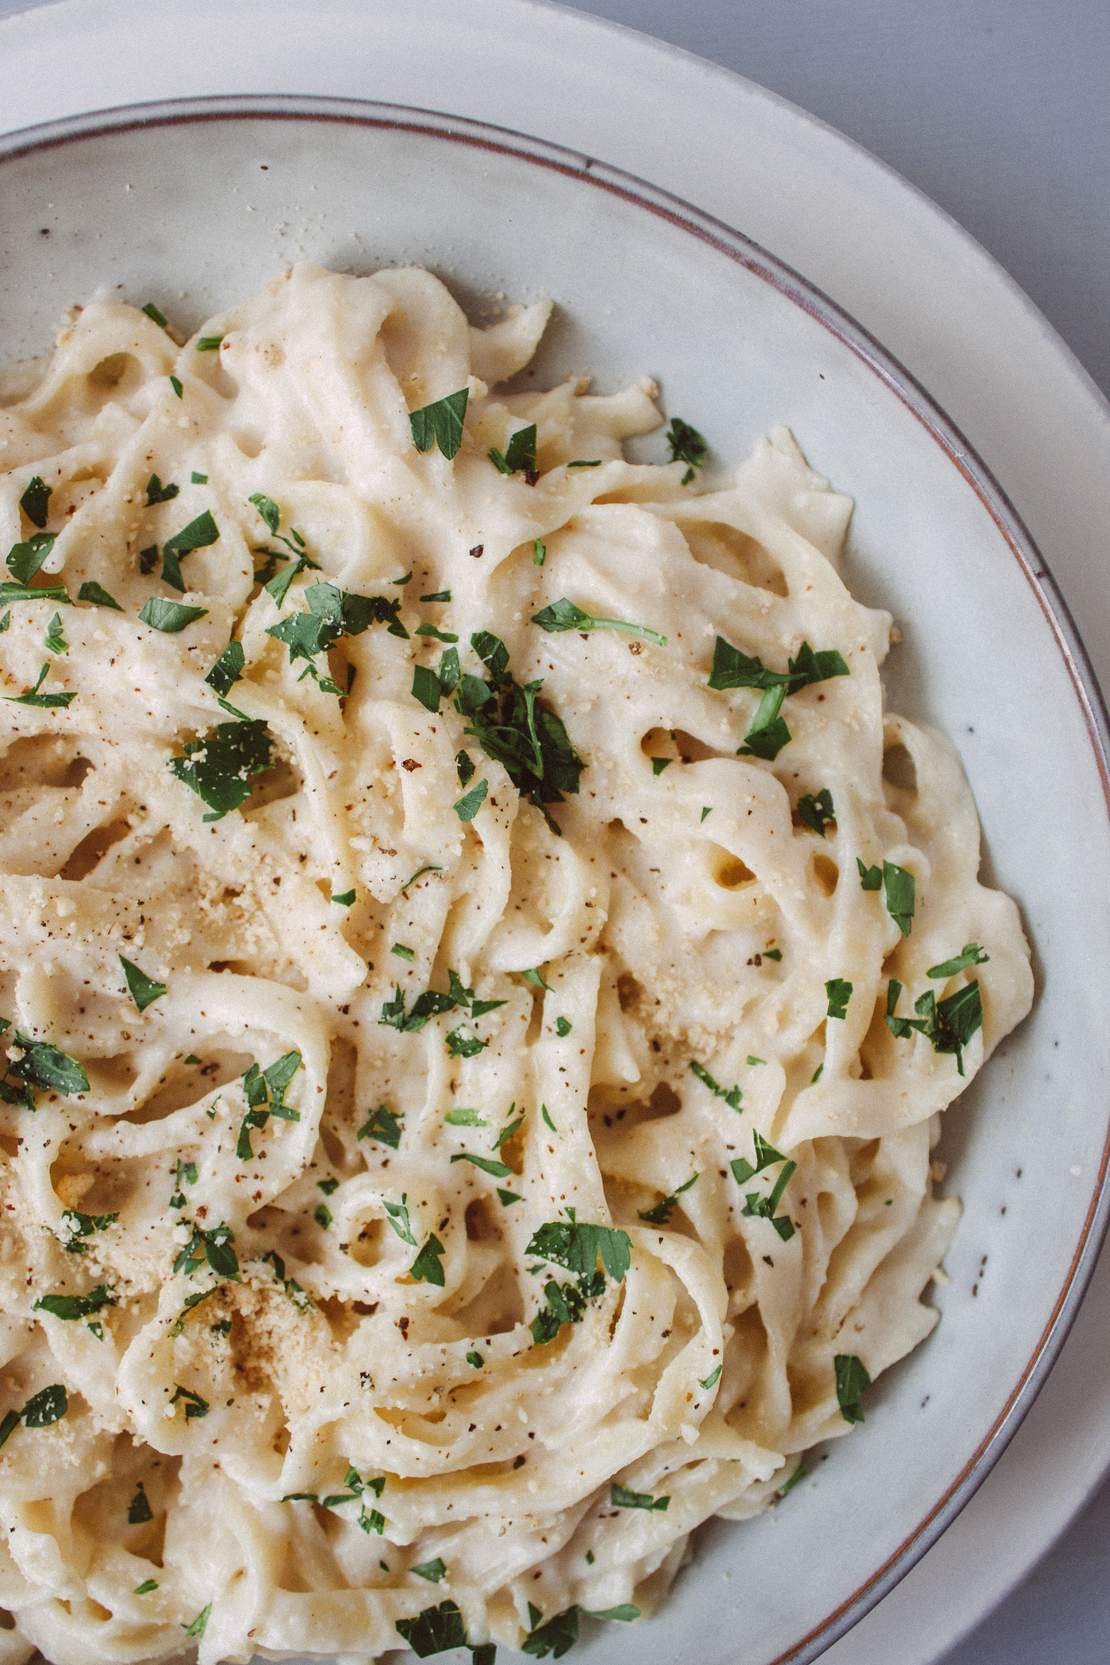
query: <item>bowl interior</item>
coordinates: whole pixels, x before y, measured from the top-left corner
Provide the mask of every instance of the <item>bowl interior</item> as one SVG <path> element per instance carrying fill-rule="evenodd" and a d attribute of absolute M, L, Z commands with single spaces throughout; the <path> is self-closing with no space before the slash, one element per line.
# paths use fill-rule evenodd
<path fill-rule="evenodd" d="M 650 1657 L 751 1665 L 814 1657 L 888 1582 L 875 1577 L 937 1512 L 1000 1423 L 1059 1309 L 1089 1222 L 1106 1141 L 1110 1038 L 1095 974 L 1110 952 L 1110 837 L 1096 750 L 1061 644 L 1040 593 L 989 509 L 908 395 L 737 242 L 718 241 L 646 191 L 618 190 L 607 171 L 443 119 L 323 112 L 307 101 L 270 101 L 264 110 L 193 109 L 193 119 L 105 119 L 49 144 L 0 151 L 5 211 L 0 227 L 1 360 L 45 352 L 66 307 L 102 292 L 157 305 L 188 328 L 300 258 L 352 270 L 415 261 L 436 270 L 474 312 L 500 297 L 554 296 L 560 309 L 535 374 L 589 373 L 606 389 L 645 373 L 659 380 L 667 410 L 697 424 L 722 460 L 738 459 L 770 424 L 788 422 L 813 465 L 857 499 L 846 576 L 861 599 L 891 608 L 905 630 L 886 679 L 895 707 L 944 729 L 959 746 L 980 807 L 990 876 L 1019 899 L 1034 948 L 1039 997 L 1033 1014 L 949 1115 L 942 1150 L 966 1212 L 937 1298 L 944 1320 L 932 1338 L 874 1391 L 867 1422 L 779 1506 L 751 1524 L 711 1527 L 650 1632 L 610 1625 L 582 1645 L 584 1656 L 615 1665 Z M 662 439 L 648 438 L 641 454 L 663 458 Z"/>

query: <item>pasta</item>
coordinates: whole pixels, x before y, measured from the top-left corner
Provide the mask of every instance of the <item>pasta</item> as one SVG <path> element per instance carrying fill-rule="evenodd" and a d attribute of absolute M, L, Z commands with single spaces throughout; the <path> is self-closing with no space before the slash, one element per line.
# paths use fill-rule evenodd
<path fill-rule="evenodd" d="M 858 1422 L 869 1383 L 927 1336 L 937 1316 L 924 1298 L 957 1221 L 957 1203 L 932 1194 L 939 1115 L 1030 1005 L 1029 957 L 1013 902 L 980 883 L 977 813 L 946 740 L 885 710 L 879 675 L 892 620 L 852 599 L 839 568 L 850 509 L 779 428 L 739 467 L 708 477 L 697 431 L 672 423 L 673 463 L 628 463 L 623 443 L 660 425 L 651 384 L 597 396 L 582 381 L 518 390 L 550 310 L 537 303 L 473 328 L 438 279 L 415 268 L 354 278 L 303 265 L 177 347 L 157 310 L 102 300 L 74 313 L 48 360 L 11 372 L 0 398 L 0 672 L 0 1000 L 6 1055 L 0 1094 L 0 1609 L 0 1664 L 159 1661 L 195 1644 L 203 1665 L 312 1652 L 355 1665 L 402 1646 L 562 1653 L 591 1619 L 629 1621 L 658 1604 L 708 1516 L 749 1517 L 775 1499 L 809 1448 Z"/>

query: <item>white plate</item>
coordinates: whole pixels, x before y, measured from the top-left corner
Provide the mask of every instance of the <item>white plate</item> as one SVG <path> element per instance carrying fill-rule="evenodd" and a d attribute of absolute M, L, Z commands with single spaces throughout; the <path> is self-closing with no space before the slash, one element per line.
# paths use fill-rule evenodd
<path fill-rule="evenodd" d="M 191 39 L 219 39 L 223 84 L 368 90 L 452 104 L 558 133 L 691 193 L 746 226 L 842 295 L 855 285 L 855 307 L 915 364 L 973 426 L 1008 479 L 1020 480 L 1027 514 L 1049 532 L 1045 546 L 1057 565 L 1083 548 L 1080 535 L 1098 517 L 1107 489 L 1105 437 L 1096 405 L 1059 348 L 989 264 L 912 194 L 846 145 L 756 91 L 680 56 L 579 20 L 504 3 L 470 7 L 464 19 L 437 4 L 409 5 L 402 20 L 374 7 L 324 6 L 319 33 L 297 42 L 287 7 L 266 6 L 266 31 L 257 32 L 254 5 L 239 5 L 233 17 L 200 4 L 189 8 Z M 15 121 L 135 95 L 135 77 L 118 49 L 126 41 L 128 63 L 142 66 L 143 92 L 221 87 L 211 55 L 168 55 L 171 13 L 101 5 L 60 7 L 7 29 L 5 61 L 14 67 L 7 116 Z M 912 1629 L 899 1635 L 898 1659 L 925 1658 L 980 1611 L 975 1594 L 959 1582 L 930 1617 L 930 1642 Z M 1004 1536 L 977 1547 L 979 1589 L 996 1590 L 1038 1543 L 1017 1533 L 1018 1556 L 997 1553 Z M 1054 1527 L 1082 1493 L 1073 1469 L 1050 1493 L 1046 1507 Z M 84 84 L 36 73 L 36 63 L 84 67 Z M 865 1656 L 867 1625 L 850 1642 L 852 1659 L 891 1659 L 893 1651 Z M 989 378 L 969 373 L 971 345 L 992 362 Z M 347 43 L 341 64 L 326 33 L 328 17 Z M 884 250 L 883 266 L 860 258 L 869 238 Z M 1017 399 L 1025 372 L 1036 378 L 1037 400 Z M 1047 434 L 1062 430 L 1072 443 L 1049 449 Z M 665 90 L 666 143 L 651 108 L 661 109 Z M 64 28 L 64 50 L 47 53 L 58 28 Z M 749 166 L 739 175 L 731 160 L 741 148 Z M 21 67 L 11 56 L 23 41 L 29 56 Z M 1085 578 L 1079 566 L 1066 565 L 1073 586 Z M 360 59 L 359 44 L 373 39 L 375 52 Z M 1059 1474 L 1059 1459 L 1051 1456 L 1045 1470 Z M 682 179 L 687 157 L 696 182 Z"/>

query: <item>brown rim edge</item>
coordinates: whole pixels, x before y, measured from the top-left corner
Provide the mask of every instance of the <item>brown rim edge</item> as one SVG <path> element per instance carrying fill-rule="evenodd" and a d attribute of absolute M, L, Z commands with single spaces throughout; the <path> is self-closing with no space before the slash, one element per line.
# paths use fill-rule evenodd
<path fill-rule="evenodd" d="M 1110 819 L 1110 721 L 1089 657 L 1066 603 L 1039 550 L 1005 491 L 963 434 L 912 373 L 846 311 L 796 271 L 736 229 L 630 173 L 561 146 L 505 128 L 431 110 L 366 101 L 291 94 L 241 95 L 137 103 L 68 118 L 0 136 L 0 162 L 111 133 L 220 121 L 325 122 L 415 133 L 524 161 L 607 192 L 693 236 L 770 285 L 813 318 L 870 369 L 938 444 L 985 509 L 1028 583 L 1060 653 L 1081 712 Z M 1072 1258 L 1054 1304 L 1024 1368 L 978 1446 L 929 1511 L 865 1581 L 820 1622 L 768 1665 L 809 1665 L 876 1604 L 928 1550 L 990 1472 L 1042 1388 L 1077 1313 L 1110 1221 L 1110 1128 L 1109 1124 L 1095 1183 Z"/>

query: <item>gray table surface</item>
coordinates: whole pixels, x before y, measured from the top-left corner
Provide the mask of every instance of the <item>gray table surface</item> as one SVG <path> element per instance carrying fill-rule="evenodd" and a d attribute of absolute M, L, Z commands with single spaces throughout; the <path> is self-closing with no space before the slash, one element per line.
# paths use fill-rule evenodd
<path fill-rule="evenodd" d="M 1028 292 L 1106 394 L 1110 394 L 1110 9 L 1107 0 L 775 0 L 765 5 L 745 0 L 583 0 L 577 9 L 640 29 L 732 68 L 780 93 L 860 142 L 928 194 L 973 233 Z M 1105 1665 L 1110 1661 L 1110 1488 L 1109 1482 L 1018 1590 L 938 1665 Z M 0 0 L 1 17 L 40 0 Z"/>

